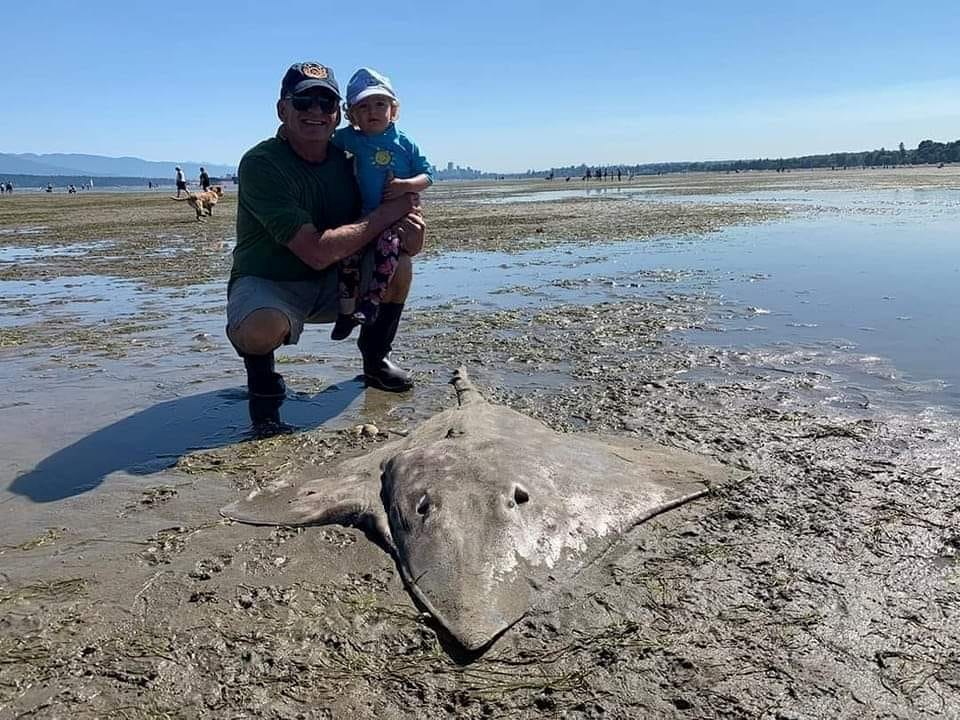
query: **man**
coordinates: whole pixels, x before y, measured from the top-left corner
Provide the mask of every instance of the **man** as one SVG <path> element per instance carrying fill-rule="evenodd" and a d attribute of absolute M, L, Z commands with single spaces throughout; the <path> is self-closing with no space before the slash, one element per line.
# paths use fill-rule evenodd
<path fill-rule="evenodd" d="M 175 168 L 175 178 L 177 193 L 176 197 L 179 198 L 181 191 L 187 192 L 187 186 L 183 172 L 179 166 Z"/>
<path fill-rule="evenodd" d="M 362 328 L 358 341 L 363 361 L 363 375 L 367 385 L 390 391 L 404 391 L 413 386 L 409 374 L 388 359 L 412 278 L 412 257 L 422 249 L 424 228 L 417 195 L 409 194 L 382 204 L 365 217 L 360 217 L 360 196 L 350 159 L 329 142 L 340 120 L 340 91 L 332 71 L 317 62 L 293 64 L 284 75 L 276 108 L 281 124 L 276 136 L 253 147 L 240 159 L 236 243 L 228 292 L 227 335 L 243 359 L 251 398 L 282 398 L 286 393 L 282 377 L 275 371 L 274 350 L 282 344 L 296 344 L 305 322 L 334 322 L 338 308 L 337 261 L 361 250 L 392 225 L 402 239 L 400 260 L 375 322 Z M 367 261 L 361 282 L 369 281 L 373 264 Z"/>
<path fill-rule="evenodd" d="M 200 167 L 199 178 L 199 182 L 202 192 L 206 192 L 209 191 L 210 185 L 210 180 L 209 176 L 204 167 Z"/>

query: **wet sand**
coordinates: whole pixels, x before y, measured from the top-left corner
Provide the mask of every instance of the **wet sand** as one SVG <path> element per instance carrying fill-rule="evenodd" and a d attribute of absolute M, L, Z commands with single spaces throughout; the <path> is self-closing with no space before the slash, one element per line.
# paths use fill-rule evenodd
<path fill-rule="evenodd" d="M 251 438 L 239 364 L 222 338 L 222 280 L 228 267 L 235 196 L 228 195 L 205 225 L 194 223 L 190 209 L 155 196 L 103 195 L 3 198 L 0 230 L 45 229 L 0 235 L 0 247 L 73 248 L 58 256 L 0 264 L 0 279 L 23 284 L 56 277 L 107 276 L 146 284 L 157 294 L 145 305 L 112 286 L 117 304 L 85 314 L 66 287 L 43 304 L 6 304 L 0 334 L 0 371 L 11 389 L 4 404 L 3 486 L 0 546 L 0 717 L 638 717 L 715 718 L 956 717 L 960 701 L 960 498 L 957 421 L 937 413 L 899 414 L 870 403 L 836 403 L 836 387 L 793 349 L 763 356 L 684 343 L 669 331 L 703 324 L 709 301 L 682 295 L 495 312 L 411 307 L 396 350 L 417 372 L 417 390 L 399 398 L 359 387 L 353 345 L 321 343 L 283 354 L 292 391 L 283 418 L 305 429 L 264 439 Z M 532 613 L 480 658 L 463 658 L 412 604 L 389 557 L 357 531 L 343 528 L 253 528 L 220 521 L 216 509 L 267 480 L 314 475 L 327 463 L 382 442 L 453 402 L 446 378 L 462 362 L 489 396 L 565 432 L 615 432 L 706 454 L 739 470 L 739 481 L 634 530 L 566 594 Z M 556 188 L 555 182 L 440 185 L 430 208 L 432 252 L 705 233 L 730 223 L 767 222 L 789 211 L 775 205 L 632 202 L 599 198 L 492 206 L 475 201 Z M 960 187 L 960 171 L 917 170 L 680 176 L 643 179 L 636 185 L 679 195 L 774 188 Z M 371 438 L 352 431 L 358 423 L 373 423 L 382 433 Z"/>

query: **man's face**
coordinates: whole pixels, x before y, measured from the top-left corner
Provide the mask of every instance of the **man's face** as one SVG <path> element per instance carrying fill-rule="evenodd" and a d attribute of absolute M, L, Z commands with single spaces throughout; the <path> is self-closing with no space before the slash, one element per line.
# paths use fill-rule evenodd
<path fill-rule="evenodd" d="M 288 96 L 280 100 L 277 107 L 280 120 L 284 123 L 288 140 L 309 144 L 327 144 L 340 121 L 338 98 L 328 90 L 317 88 L 292 96 Z"/>
<path fill-rule="evenodd" d="M 350 119 L 364 134 L 378 134 L 384 131 L 395 118 L 395 101 L 387 95 L 372 95 L 361 100 L 350 107 Z"/>

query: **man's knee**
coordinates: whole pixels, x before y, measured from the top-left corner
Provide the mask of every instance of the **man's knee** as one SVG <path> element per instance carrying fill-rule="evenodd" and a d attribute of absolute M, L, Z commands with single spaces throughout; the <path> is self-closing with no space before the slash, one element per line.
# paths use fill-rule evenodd
<path fill-rule="evenodd" d="M 290 333 L 290 323 L 285 314 L 275 309 L 263 308 L 252 312 L 240 323 L 236 327 L 228 328 L 227 333 L 229 338 L 239 352 L 254 355 L 266 354 L 271 352 L 282 344 Z"/>
<path fill-rule="evenodd" d="M 401 253 L 398 258 L 398 264 L 395 272 L 387 288 L 384 298 L 385 302 L 401 303 L 405 301 L 411 287 L 413 276 L 413 265 L 411 257 L 405 253 Z"/>

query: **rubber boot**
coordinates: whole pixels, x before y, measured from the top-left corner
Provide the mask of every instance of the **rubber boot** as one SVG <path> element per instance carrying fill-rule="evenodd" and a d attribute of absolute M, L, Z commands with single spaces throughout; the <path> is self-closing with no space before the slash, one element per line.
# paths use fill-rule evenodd
<path fill-rule="evenodd" d="M 263 355 L 240 354 L 243 359 L 247 373 L 247 387 L 251 398 L 283 398 L 286 393 L 286 387 L 282 376 L 275 371 L 275 365 L 274 352 Z"/>
<path fill-rule="evenodd" d="M 413 388 L 413 382 L 408 372 L 391 362 L 389 356 L 404 307 L 403 303 L 381 303 L 375 321 L 361 327 L 358 344 L 363 360 L 363 376 L 367 385 L 391 392 L 401 392 Z"/>
<path fill-rule="evenodd" d="M 346 314 L 340 313 L 331 332 L 331 339 L 337 341 L 345 339 L 352 333 L 354 328 L 360 323 L 353 314 Z"/>
<path fill-rule="evenodd" d="M 293 432 L 295 428 L 284 423 L 280 416 L 280 409 L 284 401 L 283 397 L 268 398 L 251 396 L 248 401 L 248 406 L 253 436 L 260 439 Z"/>

